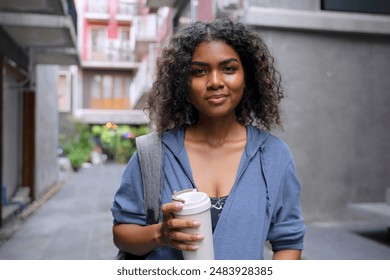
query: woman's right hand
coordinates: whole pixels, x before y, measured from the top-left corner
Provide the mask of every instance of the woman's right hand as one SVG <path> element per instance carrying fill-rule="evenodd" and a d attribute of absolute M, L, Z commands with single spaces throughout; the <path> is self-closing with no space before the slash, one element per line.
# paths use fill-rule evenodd
<path fill-rule="evenodd" d="M 183 208 L 183 204 L 179 202 L 170 202 L 162 205 L 163 219 L 161 229 L 161 245 L 167 246 L 181 250 L 194 251 L 198 249 L 196 242 L 204 239 L 204 236 L 194 233 L 187 233 L 180 230 L 190 228 L 196 228 L 200 226 L 199 222 L 193 220 L 181 219 L 175 218 L 173 212 L 179 211 Z"/>

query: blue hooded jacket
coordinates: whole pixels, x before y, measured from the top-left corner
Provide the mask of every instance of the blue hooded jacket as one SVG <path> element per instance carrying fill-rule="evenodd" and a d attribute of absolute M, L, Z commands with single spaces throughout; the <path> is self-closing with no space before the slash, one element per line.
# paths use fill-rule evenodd
<path fill-rule="evenodd" d="M 268 239 L 271 244 L 273 251 L 288 249 L 302 250 L 305 227 L 301 214 L 300 199 L 301 188 L 297 175 L 292 156 L 286 143 L 277 137 L 252 126 L 247 126 L 247 142 L 239 166 L 235 182 L 230 192 L 214 232 L 214 247 L 215 259 L 262 259 L 265 244 Z M 184 144 L 184 129 L 173 129 L 164 132 L 162 137 L 163 147 L 163 160 L 164 182 L 161 192 L 161 204 L 171 202 L 173 192 L 190 188 L 196 188 L 192 175 L 189 161 Z M 146 225 L 146 217 L 144 207 L 142 179 L 137 153 L 136 152 L 127 165 L 123 175 L 121 184 L 115 196 L 112 209 L 115 224 L 128 223 Z M 147 259 L 183 259 L 181 251 L 166 247 L 161 247 L 148 254 Z"/>

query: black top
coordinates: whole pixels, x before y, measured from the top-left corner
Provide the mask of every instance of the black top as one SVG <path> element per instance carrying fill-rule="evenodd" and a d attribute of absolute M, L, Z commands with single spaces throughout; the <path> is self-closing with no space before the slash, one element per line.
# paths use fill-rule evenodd
<path fill-rule="evenodd" d="M 216 226 L 228 196 L 224 196 L 222 197 L 210 197 L 211 203 L 211 212 L 212 228 L 212 232 L 214 232 Z"/>

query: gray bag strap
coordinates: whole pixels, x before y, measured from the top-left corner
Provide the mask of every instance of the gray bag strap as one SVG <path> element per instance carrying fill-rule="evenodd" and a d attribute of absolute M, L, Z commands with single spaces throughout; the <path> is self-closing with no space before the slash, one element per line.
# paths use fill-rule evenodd
<path fill-rule="evenodd" d="M 155 132 L 149 134 L 140 136 L 136 138 L 137 151 L 140 164 L 143 183 L 144 193 L 145 212 L 147 216 L 147 224 L 155 224 L 159 222 L 160 204 L 160 190 L 162 183 L 162 144 L 160 134 Z"/>

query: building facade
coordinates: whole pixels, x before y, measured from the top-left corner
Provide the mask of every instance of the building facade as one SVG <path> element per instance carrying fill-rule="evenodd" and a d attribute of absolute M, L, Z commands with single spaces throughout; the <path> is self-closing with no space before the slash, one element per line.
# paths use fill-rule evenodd
<path fill-rule="evenodd" d="M 325 0 L 277 1 L 248 0 L 249 5 L 243 21 L 252 26 L 264 37 L 274 55 L 283 79 L 286 97 L 282 103 L 284 114 L 284 130 L 279 132 L 280 136 L 286 139 L 295 157 L 298 172 L 302 182 L 302 204 L 304 215 L 307 221 L 336 220 L 351 217 L 345 207 L 352 202 L 384 202 L 385 192 L 389 187 L 390 155 L 390 132 L 388 122 L 390 115 L 390 25 L 389 3 L 385 1 L 329 1 Z"/>
<path fill-rule="evenodd" d="M 164 38 L 166 32 L 169 28 L 169 8 L 155 13 L 150 13 L 143 1 L 135 0 L 77 0 L 76 3 L 79 17 L 78 24 L 79 31 L 78 44 L 81 54 L 81 67 L 63 69 L 59 77 L 61 92 L 65 93 L 59 109 L 63 116 L 70 113 L 82 122 L 92 124 L 103 124 L 109 122 L 119 124 L 143 124 L 148 122 L 140 105 L 140 101 L 144 93 L 150 85 L 153 78 L 154 68 L 151 62 L 155 60 L 158 45 Z"/>
<path fill-rule="evenodd" d="M 50 1 L 23 0 L 19 1 L 0 1 L 0 161 L 0 179 L 2 186 L 0 196 L 0 225 L 16 212 L 20 210 L 29 202 L 40 198 L 58 183 L 59 175 L 57 164 L 57 156 L 58 134 L 53 132 L 58 130 L 57 94 L 56 71 L 60 65 L 79 64 L 80 60 L 77 48 L 77 15 L 73 1 L 56 0 Z"/>

